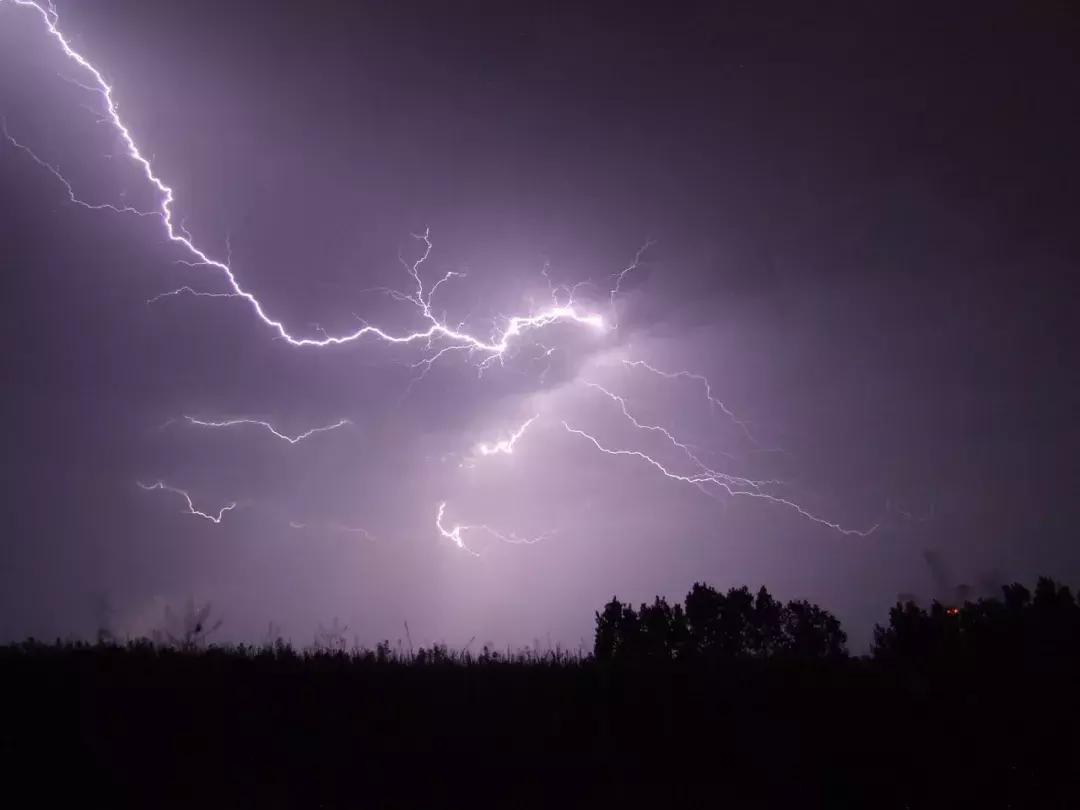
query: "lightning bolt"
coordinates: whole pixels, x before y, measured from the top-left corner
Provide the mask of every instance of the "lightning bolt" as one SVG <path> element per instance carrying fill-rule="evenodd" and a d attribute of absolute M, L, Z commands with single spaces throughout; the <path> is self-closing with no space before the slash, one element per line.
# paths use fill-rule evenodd
<path fill-rule="evenodd" d="M 483 356 L 483 365 L 503 357 L 513 342 L 529 331 L 541 329 L 557 322 L 571 322 L 603 331 L 606 327 L 604 318 L 599 314 L 579 308 L 572 299 L 561 303 L 554 300 L 551 305 L 531 314 L 510 316 L 486 338 L 464 331 L 463 325 L 452 327 L 435 315 L 432 309 L 432 298 L 441 285 L 462 274 L 447 273 L 427 290 L 418 269 L 429 255 L 432 247 L 428 232 L 414 236 L 425 244 L 424 255 L 406 269 L 417 287 L 413 293 L 394 292 L 395 299 L 413 304 L 426 324 L 424 329 L 396 335 L 374 325 L 363 323 L 358 329 L 338 335 L 325 334 L 321 337 L 297 336 L 290 332 L 283 321 L 271 317 L 256 296 L 241 285 L 229 262 L 215 258 L 197 244 L 182 223 L 176 224 L 174 209 L 175 191 L 156 173 L 150 160 L 143 154 L 130 130 L 119 114 L 113 86 L 108 83 L 98 68 L 74 48 L 59 27 L 59 17 L 51 2 L 43 5 L 35 0 L 0 0 L 35 11 L 40 17 L 48 33 L 58 44 L 66 56 L 86 72 L 92 80 L 89 86 L 102 97 L 105 109 L 105 119 L 117 132 L 126 148 L 127 156 L 136 163 L 147 181 L 159 195 L 158 208 L 151 213 L 110 205 L 96 206 L 78 200 L 70 184 L 56 168 L 37 157 L 28 148 L 8 137 L 17 146 L 26 151 L 63 184 L 71 199 L 86 207 L 157 216 L 161 220 L 167 240 L 184 250 L 191 263 L 215 269 L 224 277 L 228 292 L 208 294 L 214 297 L 243 298 L 260 321 L 291 346 L 320 348 L 354 342 L 369 336 L 391 344 L 422 344 L 436 353 L 424 361 L 427 367 L 449 352 L 462 351 Z M 187 286 L 157 298 L 186 293 L 200 295 Z M 436 340 L 446 344 L 434 350 Z"/>
<path fill-rule="evenodd" d="M 615 283 L 609 293 L 609 302 L 613 319 L 615 312 L 615 300 L 617 296 L 621 291 L 621 285 L 627 275 L 632 272 L 638 269 L 644 255 L 656 242 L 649 238 L 638 250 L 632 262 L 615 275 Z"/>
<path fill-rule="evenodd" d="M 322 525 L 325 529 L 331 532 L 336 533 L 358 534 L 371 541 L 377 540 L 369 531 L 361 527 L 350 526 L 336 521 L 332 521 Z M 312 528 L 311 524 L 294 520 L 290 520 L 288 524 L 291 529 L 298 530 L 303 530 Z"/>
<path fill-rule="evenodd" d="M 108 203 L 91 203 L 83 200 L 77 196 L 72 185 L 64 176 L 57 165 L 49 163 L 41 158 L 29 147 L 16 139 L 8 130 L 6 119 L 0 117 L 0 131 L 11 145 L 24 153 L 36 164 L 50 173 L 65 189 L 69 202 L 92 211 L 108 211 L 145 217 L 157 216 L 158 212 L 150 211 L 143 211 L 130 206 L 119 206 Z"/>
<path fill-rule="evenodd" d="M 178 296 L 186 294 L 194 297 L 217 298 L 233 298 L 238 296 L 234 293 L 219 293 L 203 291 L 198 291 L 188 285 L 184 285 L 174 290 L 158 294 L 147 300 L 147 305 L 152 305 L 165 298 Z"/>
<path fill-rule="evenodd" d="M 645 361 L 623 359 L 623 364 L 628 368 L 640 368 L 667 379 L 687 379 L 697 382 L 702 386 L 704 395 L 711 407 L 718 408 L 731 422 L 739 427 L 750 442 L 758 449 L 758 443 L 750 430 L 748 423 L 738 418 L 723 402 L 712 395 L 712 386 L 708 379 L 702 375 L 683 370 L 672 372 L 664 371 L 656 368 Z M 769 452 L 783 452 L 778 450 L 770 450 Z"/>
<path fill-rule="evenodd" d="M 441 536 L 453 542 L 457 547 L 473 556 L 480 557 L 479 553 L 468 547 L 465 543 L 462 535 L 466 532 L 483 532 L 502 542 L 519 545 L 532 545 L 550 537 L 553 533 L 549 532 L 534 538 L 523 538 L 513 533 L 509 534 L 502 533 L 485 524 L 471 525 L 456 524 L 449 528 L 443 524 L 447 503 L 444 501 L 439 503 L 436 514 L 435 525 L 437 530 Z"/>
<path fill-rule="evenodd" d="M 509 455 L 513 453 L 515 444 L 525 433 L 529 426 L 539 418 L 539 413 L 526 420 L 523 424 L 510 434 L 509 438 L 500 440 L 491 444 L 485 443 L 481 443 L 476 446 L 476 452 L 483 456 L 487 456 L 499 454 L 505 454 Z"/>
<path fill-rule="evenodd" d="M 679 450 L 702 472 L 718 478 L 722 478 L 734 485 L 741 485 L 756 487 L 771 483 L 782 483 L 777 481 L 756 481 L 715 471 L 699 459 L 690 445 L 679 440 L 667 429 L 661 426 L 642 423 L 631 413 L 624 398 L 595 383 L 589 382 L 587 386 L 600 392 L 618 405 L 625 419 L 631 423 L 636 429 L 661 435 L 666 441 Z"/>
<path fill-rule="evenodd" d="M 193 425 L 212 428 L 224 428 L 242 425 L 254 425 L 264 428 L 275 437 L 294 445 L 306 439 L 315 434 L 331 431 L 351 424 L 350 420 L 343 419 L 330 425 L 310 429 L 295 436 L 290 436 L 279 431 L 269 422 L 251 419 L 233 419 L 222 421 L 205 421 L 189 416 L 185 416 L 186 421 Z"/>
<path fill-rule="evenodd" d="M 189 493 L 182 489 L 168 485 L 160 480 L 153 484 L 147 485 L 140 482 L 136 482 L 139 487 L 146 491 L 162 490 L 180 495 L 185 500 L 187 508 L 185 512 L 205 519 L 216 524 L 220 524 L 225 513 L 236 508 L 238 503 L 232 502 L 221 508 L 216 515 L 197 510 Z"/>
<path fill-rule="evenodd" d="M 865 530 L 848 528 L 811 513 L 797 503 L 782 497 L 772 495 L 754 488 L 740 489 L 726 476 L 720 476 L 711 472 L 700 472 L 688 475 L 674 472 L 650 455 L 638 450 L 605 447 L 595 436 L 562 421 L 562 425 L 567 432 L 584 438 L 598 450 L 607 455 L 632 457 L 640 459 L 659 471 L 663 476 L 671 480 L 692 485 L 700 489 L 710 484 L 732 497 L 740 496 L 760 499 L 792 509 L 805 518 L 846 535 L 869 536 L 878 528 L 877 523 Z"/>
<path fill-rule="evenodd" d="M 332 521 L 326 526 L 331 532 L 362 535 L 366 540 L 374 541 L 377 539 L 369 531 L 362 527 L 346 525 L 336 521 Z"/>
<path fill-rule="evenodd" d="M 443 525 L 443 520 L 446 508 L 446 501 L 439 503 L 437 510 L 435 522 L 436 527 L 441 536 L 452 541 L 459 548 L 474 556 L 480 556 L 477 552 L 473 551 L 467 547 L 462 537 L 462 532 L 472 530 L 478 527 L 466 525 L 456 525 L 449 529 Z"/>

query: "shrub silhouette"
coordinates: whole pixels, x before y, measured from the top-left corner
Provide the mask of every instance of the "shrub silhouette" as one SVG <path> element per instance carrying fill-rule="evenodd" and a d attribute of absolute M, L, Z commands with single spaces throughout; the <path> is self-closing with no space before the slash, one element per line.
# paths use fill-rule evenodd
<path fill-rule="evenodd" d="M 205 646 L 210 635 L 220 629 L 223 623 L 222 618 L 212 618 L 212 604 L 208 602 L 197 606 L 193 598 L 188 597 L 182 615 L 177 615 L 170 606 L 165 605 L 163 626 L 152 633 L 152 641 L 161 646 L 169 646 L 188 651 L 194 651 Z M 99 641 L 106 641 L 99 632 Z"/>

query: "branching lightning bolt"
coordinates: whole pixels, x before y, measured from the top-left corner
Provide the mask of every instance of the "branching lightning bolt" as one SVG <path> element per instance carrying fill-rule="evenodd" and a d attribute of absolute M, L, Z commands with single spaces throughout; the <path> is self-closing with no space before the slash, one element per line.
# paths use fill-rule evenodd
<path fill-rule="evenodd" d="M 162 480 L 150 485 L 146 485 L 140 482 L 136 482 L 139 487 L 146 491 L 162 490 L 182 496 L 186 503 L 187 508 L 185 512 L 205 519 L 216 524 L 220 524 L 225 513 L 238 507 L 236 502 L 231 502 L 220 509 L 216 515 L 200 511 L 195 508 L 192 498 L 187 491 L 165 484 Z"/>
<path fill-rule="evenodd" d="M 175 191 L 156 174 L 151 162 L 140 149 L 131 132 L 120 116 L 113 88 L 95 66 L 72 46 L 60 28 L 58 15 L 51 3 L 43 5 L 35 0 L 6 0 L 38 12 L 48 32 L 57 42 L 66 56 L 87 72 L 93 80 L 90 86 L 102 97 L 108 122 L 114 127 L 125 145 L 127 153 L 159 195 L 159 207 L 152 212 L 107 205 L 95 206 L 78 200 L 70 184 L 56 168 L 42 160 L 8 135 L 8 139 L 27 152 L 63 184 L 72 200 L 89 208 L 107 208 L 114 211 L 159 216 L 168 240 L 184 250 L 192 263 L 217 269 L 224 277 L 229 292 L 208 294 L 213 297 L 235 297 L 245 300 L 258 318 L 288 344 L 297 347 L 325 347 L 353 342 L 369 336 L 391 344 L 422 344 L 431 350 L 435 341 L 446 342 L 423 362 L 427 367 L 448 352 L 461 351 L 483 355 L 484 365 L 502 357 L 514 341 L 525 333 L 558 322 L 571 322 L 603 330 L 606 323 L 601 315 L 578 308 L 572 300 L 551 305 L 531 314 L 510 316 L 486 339 L 465 331 L 463 326 L 452 327 L 435 315 L 431 307 L 432 298 L 442 284 L 461 274 L 449 272 L 427 290 L 418 270 L 432 250 L 428 232 L 417 236 L 426 246 L 421 258 L 406 268 L 416 284 L 415 293 L 395 293 L 395 299 L 413 304 L 427 325 L 422 330 L 396 335 L 374 325 L 364 323 L 357 329 L 337 336 L 325 334 L 321 337 L 299 337 L 291 333 L 283 322 L 270 316 L 256 296 L 241 285 L 229 262 L 214 258 L 203 248 L 198 246 L 183 224 L 176 222 L 173 208 Z M 184 293 L 200 295 L 189 287 L 182 287 L 157 298 Z"/>
<path fill-rule="evenodd" d="M 696 472 L 689 474 L 676 473 L 650 455 L 638 450 L 607 448 L 593 435 L 562 422 L 564 429 L 571 433 L 585 438 L 604 454 L 635 457 L 651 465 L 669 479 L 693 485 L 707 493 L 717 489 L 731 496 L 742 496 L 759 498 L 791 508 L 804 517 L 848 535 L 868 536 L 877 528 L 876 524 L 867 530 L 850 529 L 811 513 L 794 501 L 765 492 L 763 487 L 783 483 L 775 480 L 756 480 L 724 473 L 711 468 L 699 459 L 690 446 L 676 437 L 671 431 L 661 426 L 642 423 L 630 412 L 625 399 L 594 383 L 588 383 L 589 387 L 599 391 L 618 405 L 624 417 L 635 429 L 660 435 L 669 443 L 680 451 L 696 468 Z M 658 372 L 664 376 L 698 376 L 682 372 L 670 375 Z M 706 393 L 714 402 L 706 379 Z"/>
<path fill-rule="evenodd" d="M 691 380 L 701 384 L 705 396 L 711 407 L 718 408 L 731 422 L 739 427 L 750 442 L 757 448 L 758 442 L 750 431 L 748 423 L 738 418 L 723 402 L 712 395 L 712 385 L 705 376 L 684 370 L 672 372 L 664 371 L 656 368 L 645 361 L 623 359 L 623 364 L 629 368 L 640 368 L 667 379 L 677 379 L 682 378 Z"/>
<path fill-rule="evenodd" d="M 449 529 L 443 525 L 443 520 L 446 508 L 446 501 L 439 503 L 436 516 L 435 523 L 437 529 L 441 536 L 452 541 L 457 547 L 474 556 L 480 555 L 467 547 L 462 537 L 462 532 L 475 528 L 467 525 L 456 525 Z"/>
<path fill-rule="evenodd" d="M 679 450 L 697 467 L 699 471 L 720 479 L 724 479 L 733 485 L 752 487 L 758 487 L 768 484 L 782 483 L 777 481 L 756 481 L 719 472 L 709 467 L 697 457 L 690 445 L 679 440 L 667 429 L 658 425 L 644 424 L 631 414 L 624 398 L 595 383 L 586 383 L 587 386 L 599 391 L 618 405 L 624 417 L 638 430 L 659 434 L 673 446 Z"/>
<path fill-rule="evenodd" d="M 210 421 L 202 420 L 189 416 L 185 416 L 186 421 L 193 425 L 212 428 L 224 428 L 242 425 L 255 425 L 263 428 L 276 437 L 294 445 L 306 439 L 315 434 L 334 430 L 351 424 L 350 420 L 344 419 L 329 425 L 310 429 L 294 436 L 290 436 L 279 431 L 269 422 L 245 418 L 220 421 Z"/>
<path fill-rule="evenodd" d="M 564 430 L 588 440 L 599 451 L 608 455 L 634 457 L 648 463 L 668 479 L 696 486 L 700 489 L 707 485 L 712 485 L 731 496 L 740 496 L 760 499 L 792 509 L 805 518 L 846 535 L 869 536 L 877 529 L 877 523 L 866 530 L 846 528 L 839 524 L 813 514 L 795 502 L 785 498 L 772 495 L 755 488 L 740 489 L 726 476 L 719 476 L 711 472 L 699 472 L 687 475 L 674 472 L 650 455 L 639 450 L 611 448 L 605 446 L 594 436 L 563 421 Z"/>

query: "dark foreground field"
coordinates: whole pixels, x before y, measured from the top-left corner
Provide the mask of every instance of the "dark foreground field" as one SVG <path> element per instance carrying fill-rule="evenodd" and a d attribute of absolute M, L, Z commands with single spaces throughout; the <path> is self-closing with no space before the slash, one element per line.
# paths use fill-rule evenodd
<path fill-rule="evenodd" d="M 866 659 L 822 649 L 799 653 L 780 629 L 770 642 L 760 594 L 738 624 L 731 595 L 716 594 L 711 626 L 702 625 L 701 600 L 678 607 L 659 631 L 654 608 L 607 607 L 599 617 L 595 657 L 459 655 L 436 649 L 400 657 L 389 651 L 299 653 L 282 644 L 260 648 L 218 648 L 176 643 L 11 646 L 0 649 L 2 717 L 0 749 L 8 798 L 27 797 L 6 806 L 86 805 L 160 807 L 670 807 L 1080 807 L 1080 742 L 1076 604 L 1037 590 L 1035 599 L 978 602 L 957 610 L 897 608 Z M 723 633 L 735 629 L 743 642 L 739 650 L 725 650 Z"/>

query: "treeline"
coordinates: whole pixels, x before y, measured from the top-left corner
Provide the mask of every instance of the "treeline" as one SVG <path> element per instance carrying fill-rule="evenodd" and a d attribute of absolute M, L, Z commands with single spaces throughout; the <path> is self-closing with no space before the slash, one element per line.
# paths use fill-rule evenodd
<path fill-rule="evenodd" d="M 747 587 L 733 588 L 723 593 L 706 584 L 695 583 L 681 604 L 670 605 L 662 596 L 636 609 L 614 597 L 595 617 L 594 657 L 598 662 L 776 660 L 835 661 L 849 657 L 840 621 L 827 610 L 804 600 L 779 602 L 762 586 L 755 595 Z M 1034 592 L 1018 583 L 1002 587 L 1002 596 L 950 606 L 934 600 L 927 609 L 911 601 L 896 604 L 890 611 L 887 625 L 875 625 L 870 657 L 876 665 L 909 668 L 930 665 L 978 665 L 998 660 L 1042 669 L 1080 665 L 1080 604 L 1069 588 L 1045 576 L 1037 581 Z"/>
<path fill-rule="evenodd" d="M 720 590 L 696 583 L 680 604 L 659 598 L 635 608 L 614 598 L 597 613 L 593 652 L 519 651 L 380 644 L 371 649 L 348 648 L 343 627 L 335 624 L 302 650 L 278 640 L 251 646 L 214 645 L 207 637 L 217 624 L 206 607 L 191 606 L 155 638 L 123 643 L 23 643 L 0 648 L 0 773 L 9 789 L 32 790 L 37 805 L 69 804 L 61 791 L 74 790 L 81 805 L 100 797 L 104 806 L 173 807 L 573 807 L 676 807 L 737 806 L 921 808 L 952 807 L 1073 807 L 1080 792 L 1080 607 L 1070 589 L 1044 578 L 1032 588 L 1008 585 L 1000 597 L 957 605 L 899 603 L 877 630 L 869 655 L 852 656 L 839 621 L 828 610 L 804 601 L 779 602 L 765 588 Z"/>
<path fill-rule="evenodd" d="M 642 604 L 638 610 L 613 598 L 596 617 L 594 653 L 597 660 L 638 660 L 763 658 L 776 657 L 834 659 L 846 657 L 846 637 L 838 619 L 826 610 L 804 600 L 780 603 L 762 586 L 755 596 L 745 587 L 731 589 L 725 594 L 705 584 L 695 583 L 682 604 L 671 605 L 660 596 L 651 604 Z"/>
<path fill-rule="evenodd" d="M 301 660 L 331 657 L 365 663 L 435 665 L 502 664 L 560 666 L 678 662 L 692 664 L 748 661 L 827 662 L 858 661 L 903 669 L 929 664 L 977 664 L 994 658 L 1022 662 L 1027 666 L 1058 666 L 1080 656 L 1080 603 L 1069 587 L 1042 576 L 1032 590 L 1019 583 L 1003 586 L 1001 596 L 951 605 L 934 600 L 926 608 L 913 601 L 899 602 L 890 609 L 887 625 L 875 625 L 869 656 L 851 656 L 840 620 L 828 610 L 806 600 L 777 601 L 764 586 L 755 593 L 745 586 L 722 591 L 703 583 L 694 583 L 683 602 L 672 604 L 661 596 L 636 608 L 614 597 L 596 613 L 592 653 L 561 648 L 474 649 L 471 643 L 457 650 L 441 643 L 419 648 L 382 640 L 372 648 L 348 644 L 347 629 L 336 621 L 328 628 L 319 627 L 312 644 L 296 649 L 273 628 L 262 644 L 212 644 L 211 636 L 224 622 L 211 614 L 211 605 L 189 602 L 181 613 L 166 607 L 164 625 L 145 638 L 122 640 L 109 631 L 99 630 L 96 644 L 59 640 L 49 645 L 33 639 L 0 647 L 0 662 L 23 656 L 57 656 L 69 652 L 85 653 L 106 648 L 144 654 L 188 653 Z"/>
<path fill-rule="evenodd" d="M 1080 605 L 1068 587 L 1046 577 L 1038 579 L 1034 592 L 1020 584 L 1004 585 L 1002 598 L 989 598 L 950 607 L 935 601 L 927 611 L 911 602 L 895 605 L 890 612 L 888 625 L 875 627 L 872 651 L 874 659 L 881 663 L 904 667 L 927 664 L 976 665 L 992 662 L 1014 668 L 1018 666 L 1043 669 L 1076 668 L 1080 661 Z"/>

